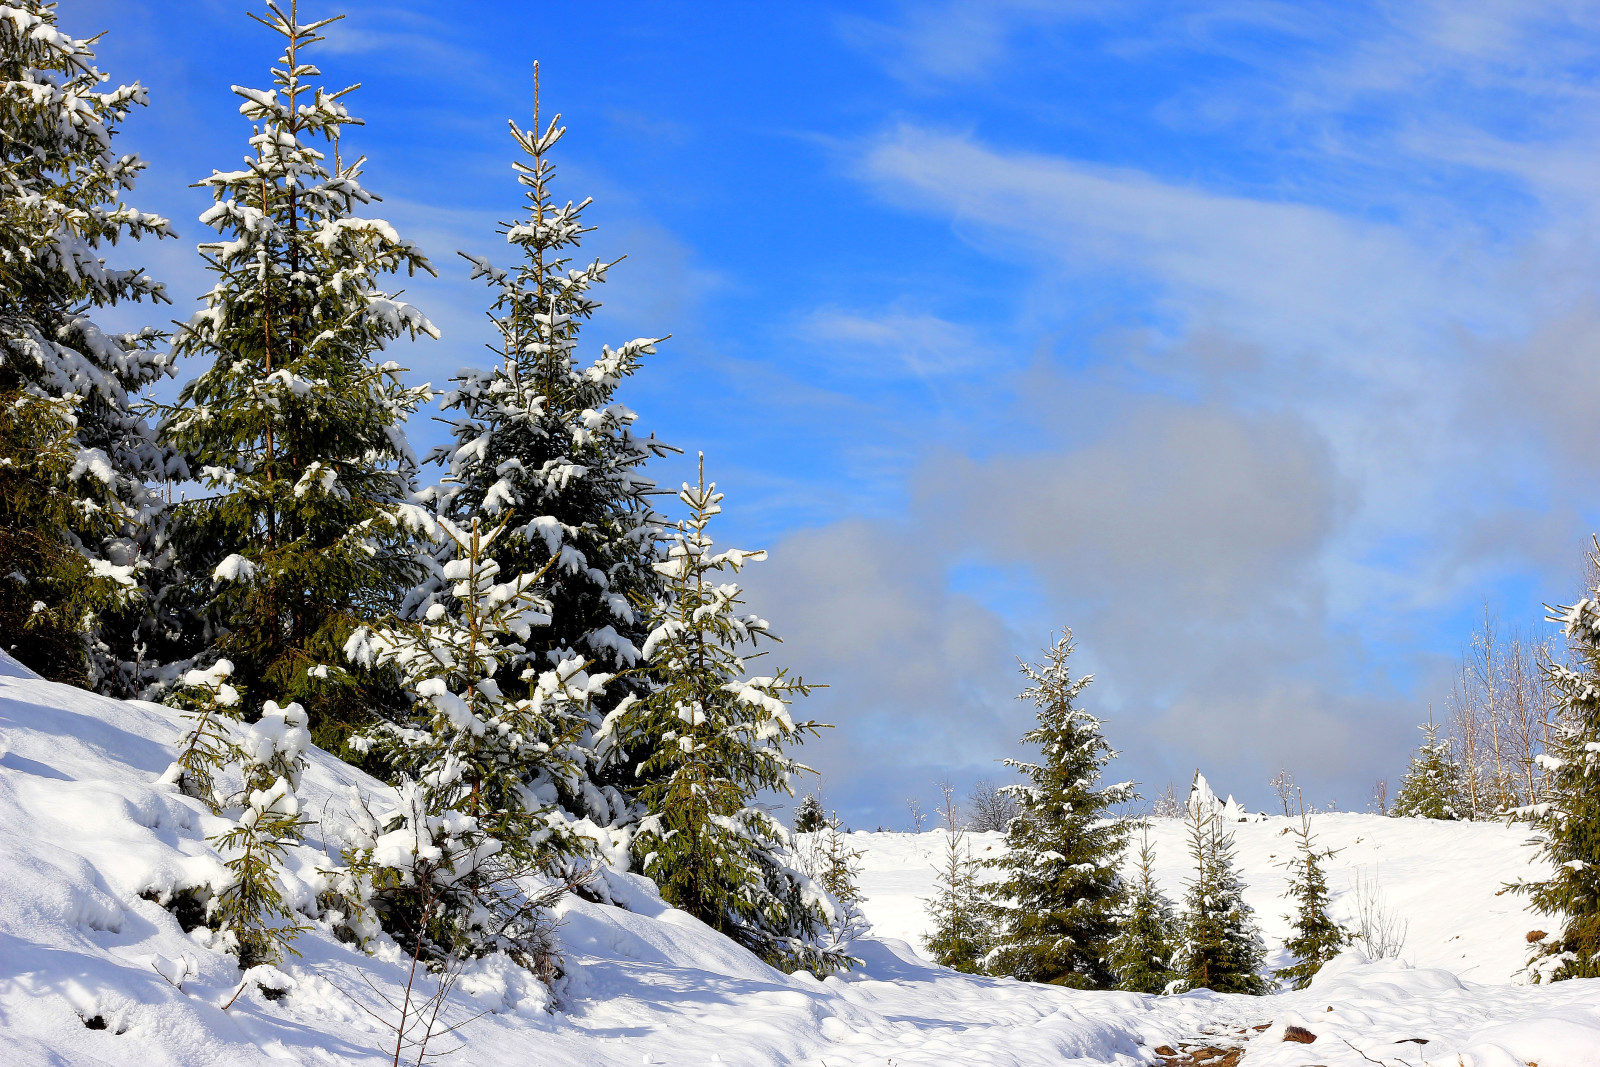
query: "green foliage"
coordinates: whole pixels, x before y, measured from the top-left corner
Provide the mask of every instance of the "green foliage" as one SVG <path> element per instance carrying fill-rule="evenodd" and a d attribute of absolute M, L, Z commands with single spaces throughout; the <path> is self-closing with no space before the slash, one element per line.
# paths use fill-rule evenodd
<path fill-rule="evenodd" d="M 1293 932 L 1283 945 L 1295 962 L 1277 971 L 1275 977 L 1289 981 L 1295 989 L 1306 989 L 1324 963 L 1338 955 L 1350 942 L 1350 936 L 1327 914 L 1331 900 L 1323 867 L 1324 862 L 1336 854 L 1336 850 L 1317 850 L 1308 815 L 1301 801 L 1300 828 L 1296 832 L 1297 854 L 1287 862 L 1290 873 L 1289 896 L 1296 904 L 1295 915 L 1288 917 Z"/>
<path fill-rule="evenodd" d="M 1126 825 L 1109 816 L 1108 809 L 1135 797 L 1131 782 L 1100 787 L 1101 769 L 1117 755 L 1100 735 L 1101 721 L 1073 703 L 1093 678 L 1072 679 L 1066 662 L 1074 649 L 1070 629 L 1053 645 L 1043 666 L 1021 665 L 1022 672 L 1033 684 L 1019 696 L 1036 704 L 1038 723 L 1022 740 L 1041 749 L 1042 764 L 1008 760 L 1031 784 L 1006 788 L 1019 801 L 1019 814 L 1008 823 L 1006 856 L 989 863 L 1004 872 L 1001 880 L 988 887 L 996 927 L 995 946 L 986 965 L 990 971 L 1027 980 L 1098 989 L 1111 988 L 1117 982 L 1109 961 L 1122 888 L 1118 871 L 1127 833 Z"/>
<path fill-rule="evenodd" d="M 1111 966 L 1116 975 L 1118 989 L 1153 994 L 1162 993 L 1179 976 L 1172 966 L 1177 945 L 1178 925 L 1173 904 L 1160 890 L 1153 878 L 1154 853 L 1147 823 L 1142 823 L 1140 846 L 1137 858 L 1137 878 L 1128 890 L 1111 953 Z"/>
<path fill-rule="evenodd" d="M 1174 964 L 1181 988 L 1261 995 L 1269 992 L 1269 985 L 1261 974 L 1266 951 L 1251 908 L 1243 901 L 1243 885 L 1234 866 L 1232 834 L 1227 831 L 1213 805 L 1205 803 L 1196 790 L 1191 795 L 1185 818 L 1191 855 L 1195 863 L 1195 877 L 1188 883 L 1182 916 L 1182 938 Z"/>
<path fill-rule="evenodd" d="M 364 160 L 341 155 L 341 130 L 359 121 L 347 113 L 343 96 L 307 84 L 319 72 L 301 56 L 329 20 L 303 25 L 271 3 L 262 22 L 288 42 L 269 91 L 235 87 L 256 130 L 245 169 L 215 173 L 199 182 L 217 201 L 201 218 L 222 236 L 200 249 L 216 280 L 203 307 L 176 335 L 175 353 L 214 361 L 165 412 L 162 434 L 187 460 L 207 494 L 178 505 L 174 532 L 189 599 L 206 623 L 212 653 L 232 659 L 247 697 L 273 691 L 306 705 L 318 743 L 336 751 L 347 731 L 393 700 L 382 679 L 318 669 L 339 662 L 343 644 L 355 627 L 392 609 L 419 574 L 405 528 L 413 513 L 405 503 L 415 462 L 403 435 L 403 418 L 431 393 L 399 383 L 400 368 L 377 357 L 393 338 L 438 333 L 418 310 L 378 290 L 382 274 L 431 269 L 422 254 L 384 222 L 355 214 L 375 198 L 359 184 Z"/>
<path fill-rule="evenodd" d="M 684 485 L 680 498 L 691 514 L 679 523 L 664 561 L 656 566 L 668 584 L 668 597 L 652 609 L 654 626 L 642 652 L 653 666 L 659 687 L 628 710 L 627 737 L 647 748 L 642 766 L 648 780 L 641 796 L 650 814 L 640 822 L 633 846 L 643 872 L 656 880 L 664 898 L 781 968 L 827 973 L 849 964 L 843 952 L 824 943 L 829 918 L 807 878 L 784 859 L 784 827 L 750 801 L 763 790 L 792 793 L 792 774 L 805 769 L 784 750 L 820 728 L 813 722 L 794 722 L 786 706 L 791 698 L 808 694 L 811 687 L 781 670 L 767 677 L 748 677 L 746 647 L 771 636 L 763 619 L 740 612 L 740 588 L 723 578 L 766 554 L 732 549 L 716 552 L 706 529 L 721 509 L 722 495 L 704 481 L 703 457 L 698 485 Z"/>
<path fill-rule="evenodd" d="M 1528 970 L 1536 981 L 1600 977 L 1600 598 L 1600 589 L 1551 618 L 1562 624 L 1577 666 L 1549 665 L 1545 669 L 1558 700 L 1558 714 L 1546 753 L 1538 758 L 1545 775 L 1545 800 L 1516 813 L 1535 827 L 1535 839 L 1552 873 L 1546 879 L 1518 884 L 1536 910 L 1556 920 L 1557 930 L 1536 944 Z M 1597 542 L 1594 559 L 1600 563 L 1600 546 Z"/>
<path fill-rule="evenodd" d="M 64 486 L 76 452 L 73 440 L 75 399 L 43 397 L 15 389 L 0 393 L 0 631 L 8 652 L 46 677 L 79 685 L 88 684 L 84 636 L 86 618 L 123 601 L 129 590 L 73 546 L 74 531 L 83 529 L 75 498 Z"/>
<path fill-rule="evenodd" d="M 219 790 L 217 778 L 222 771 L 243 756 L 231 728 L 241 720 L 240 694 L 227 680 L 232 674 L 232 664 L 226 660 L 219 660 L 208 669 L 188 671 L 169 701 L 184 711 L 190 724 L 178 743 L 178 755 L 161 780 L 174 785 L 185 795 L 201 800 L 216 814 L 220 814 L 226 802 Z"/>
<path fill-rule="evenodd" d="M 862 851 L 852 847 L 841 819 L 836 813 L 824 818 L 815 830 L 798 831 L 797 847 L 802 872 L 817 883 L 829 895 L 833 914 L 828 918 L 829 947 L 842 951 L 868 930 L 868 924 L 860 908 L 863 895 L 859 887 Z"/>
<path fill-rule="evenodd" d="M 523 158 L 512 164 L 526 193 L 522 217 L 499 228 L 520 261 L 507 270 L 482 257 L 462 253 L 494 296 L 488 315 L 498 335 L 496 366 L 460 372 L 442 401 L 453 441 L 429 456 L 448 468 L 443 485 L 423 491 L 443 515 L 461 524 L 476 514 L 507 526 L 496 556 L 510 572 L 542 572 L 541 592 L 550 602 L 550 622 L 524 641 L 524 657 L 538 672 L 574 659 L 613 679 L 584 706 L 588 720 L 568 752 L 574 772 L 557 780 L 560 805 L 603 830 L 622 827 L 637 817 L 636 797 L 643 784 L 632 749 L 644 754 L 650 745 L 623 746 L 604 728 L 608 714 L 650 689 L 638 652 L 650 629 L 643 607 L 663 594 L 663 578 L 653 569 L 664 522 L 649 505 L 656 486 L 642 472 L 646 461 L 667 449 L 652 438 L 635 433 L 636 414 L 618 400 L 618 390 L 655 349 L 656 339 L 640 338 L 579 361 L 580 330 L 599 305 L 592 295 L 612 264 L 575 262 L 586 228 L 581 217 L 589 202 L 557 201 L 552 191 L 554 149 L 565 132 L 559 117 L 541 120 L 536 87 L 533 130 L 510 129 Z M 599 846 L 624 851 L 627 832 L 619 830 Z M 508 695 L 527 695 L 513 675 L 502 680 Z"/>
<path fill-rule="evenodd" d="M 806 794 L 794 808 L 794 829 L 796 833 L 812 833 L 822 830 L 828 823 L 819 797 L 814 794 Z"/>
<path fill-rule="evenodd" d="M 308 927 L 286 900 L 279 872 L 289 846 L 299 841 L 304 824 L 296 794 L 309 742 L 304 709 L 295 703 L 282 708 L 268 700 L 259 721 L 246 729 L 238 747 L 244 784 L 223 812 L 236 820 L 234 826 L 211 840 L 225 856 L 230 878 L 211 901 L 211 917 L 234 948 L 243 968 L 279 961 L 285 951 L 298 956 L 291 942 Z"/>
<path fill-rule="evenodd" d="M 0 630 L 13 654 L 48 677 L 124 694 L 137 689 L 141 651 L 153 636 L 146 628 L 161 532 L 161 501 L 149 484 L 182 472 L 156 443 L 132 396 L 168 371 L 166 359 L 153 351 L 160 332 L 105 333 L 90 312 L 121 301 L 166 301 L 164 289 L 141 269 L 108 266 L 108 248 L 122 240 L 173 236 L 166 220 L 120 202 L 146 164 L 113 148 L 119 126 L 146 98 L 140 85 L 109 87 L 94 65 L 93 40 L 77 40 L 58 29 L 56 5 L 38 0 L 15 0 L 0 15 L 0 468 L 0 620 Z"/>
<path fill-rule="evenodd" d="M 972 855 L 967 833 L 962 829 L 951 791 L 945 786 L 945 855 L 937 874 L 935 896 L 927 902 L 933 930 L 924 938 L 924 945 L 935 962 L 965 973 L 984 973 L 984 961 L 992 946 L 994 932 L 991 922 L 991 911 L 984 897 L 978 878 L 981 865 Z"/>
<path fill-rule="evenodd" d="M 1430 718 L 1429 723 L 1418 727 L 1424 732 L 1425 740 L 1411 760 L 1396 798 L 1391 814 L 1397 817 L 1412 817 L 1451 820 L 1459 819 L 1467 809 L 1463 796 L 1462 768 L 1452 757 L 1450 740 L 1438 738 L 1438 727 Z"/>
<path fill-rule="evenodd" d="M 566 755 L 582 725 L 588 699 L 608 679 L 588 676 L 582 663 L 572 659 L 536 676 L 531 667 L 519 673 L 508 665 L 523 658 L 523 642 L 549 621 L 549 606 L 538 590 L 540 573 L 504 575 L 493 553 L 507 525 L 488 526 L 475 518 L 464 528 L 442 518 L 431 528 L 450 556 L 434 555 L 442 590 L 417 623 L 398 622 L 359 629 L 347 643 L 346 654 L 360 666 L 392 670 L 411 700 L 411 714 L 396 722 L 381 723 L 351 743 L 358 752 L 375 751 L 392 771 L 418 782 L 432 813 L 458 812 L 472 819 L 478 831 L 500 842 L 506 858 L 540 867 L 586 852 L 583 842 L 568 829 L 551 800 L 555 780 L 571 773 L 572 762 Z M 526 696 L 508 697 L 506 688 L 521 690 Z"/>

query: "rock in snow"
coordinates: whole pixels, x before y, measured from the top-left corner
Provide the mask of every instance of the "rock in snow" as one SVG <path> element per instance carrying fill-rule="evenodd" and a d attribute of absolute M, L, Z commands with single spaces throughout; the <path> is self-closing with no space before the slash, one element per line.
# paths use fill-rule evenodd
<path fill-rule="evenodd" d="M 1412 922 L 1402 960 L 1369 961 L 1354 951 L 1329 964 L 1308 991 L 1258 998 L 1197 993 L 1171 997 L 1081 992 L 957 974 L 926 963 L 903 939 L 920 934 L 920 898 L 930 893 L 937 835 L 855 835 L 867 852 L 867 912 L 878 933 L 856 945 L 865 965 L 842 978 L 780 974 L 658 899 L 648 881 L 629 875 L 610 879 L 627 909 L 573 900 L 564 905 L 561 932 L 569 973 L 554 996 L 508 961 L 493 956 L 468 967 L 445 1012 L 454 1021 L 485 1012 L 455 1036 L 468 1047 L 445 1062 L 563 1067 L 654 1064 L 1000 1065 L 1153 1063 L 1155 1047 L 1264 1027 L 1249 1043 L 1244 1067 L 1287 1067 L 1315 1060 L 1330 1067 L 1363 1064 L 1578 1067 L 1600 1063 L 1600 980 L 1531 988 L 1508 984 L 1532 923 L 1514 898 L 1493 896 L 1490 887 L 1523 873 L 1528 854 L 1518 830 L 1339 815 L 1322 817 L 1321 831 L 1347 873 L 1370 866 L 1390 906 Z M 181 717 L 160 705 L 117 701 L 40 680 L 0 653 L 0 1062 L 12 1067 L 119 1065 L 383 1064 L 391 1062 L 393 1040 L 376 1018 L 403 989 L 406 962 L 391 943 L 364 955 L 316 924 L 273 976 L 271 1000 L 253 983 L 224 1011 L 241 980 L 238 968 L 151 899 L 217 871 L 221 862 L 205 840 L 221 822 L 158 780 L 171 759 Z M 1271 864 L 1289 850 L 1276 820 L 1240 826 L 1241 865 L 1269 937 L 1280 935 L 1282 871 Z M 302 789 L 311 818 L 335 820 L 351 787 L 371 795 L 385 786 L 314 749 Z M 288 877 L 291 898 L 310 901 L 327 862 L 314 829 Z M 1178 834 L 1157 830 L 1165 878 L 1182 877 Z M 1292 1025 L 1318 1035 L 1313 1047 L 1281 1040 Z"/>

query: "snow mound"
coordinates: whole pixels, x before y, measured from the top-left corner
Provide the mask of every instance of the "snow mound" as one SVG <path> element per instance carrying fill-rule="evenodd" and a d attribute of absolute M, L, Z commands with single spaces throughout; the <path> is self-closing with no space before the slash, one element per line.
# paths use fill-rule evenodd
<path fill-rule="evenodd" d="M 824 980 L 775 972 L 692 918 L 665 905 L 642 877 L 612 874 L 611 892 L 627 909 L 570 899 L 560 932 L 570 972 L 555 996 L 501 956 L 476 961 L 466 970 L 445 1011 L 451 1022 L 484 1013 L 461 1030 L 458 1062 L 563 1067 L 657 1064 L 949 1065 L 1148 1064 L 1153 1047 L 1212 1032 L 1302 1019 L 1319 1037 L 1316 1063 L 1365 1063 L 1341 1041 L 1416 1063 L 1419 1048 L 1433 1062 L 1495 1067 L 1534 1059 L 1544 1067 L 1600 1062 L 1600 982 L 1570 982 L 1543 988 L 1475 985 L 1445 971 L 1346 957 L 1304 993 L 1265 998 L 1084 993 L 953 973 L 922 960 L 906 941 L 887 935 L 858 943 L 863 968 Z M 393 1040 L 379 1020 L 403 990 L 406 961 L 391 942 L 369 955 L 341 943 L 319 922 L 296 943 L 301 953 L 264 978 L 272 999 L 254 982 L 224 1011 L 241 978 L 232 958 L 211 949 L 203 927 L 188 934 L 159 899 L 216 871 L 220 861 L 207 840 L 223 823 L 157 780 L 171 760 L 182 717 L 161 705 L 116 701 L 41 680 L 0 653 L 0 1061 L 11 1067 L 127 1065 L 384 1064 L 393 1061 Z M 315 749 L 302 791 L 313 819 L 335 821 L 350 787 L 372 796 L 387 787 Z M 292 858 L 289 895 L 309 907 L 328 861 L 315 828 Z M 1246 1062 L 1253 1067 L 1306 1062 L 1303 1046 L 1255 1039 Z M 1427 1038 L 1428 1045 L 1392 1045 L 1408 1037 Z"/>

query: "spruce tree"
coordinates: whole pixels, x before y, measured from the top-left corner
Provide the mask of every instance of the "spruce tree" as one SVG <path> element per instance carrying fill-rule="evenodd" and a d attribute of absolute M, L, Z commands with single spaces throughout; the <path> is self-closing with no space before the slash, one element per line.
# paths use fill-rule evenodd
<path fill-rule="evenodd" d="M 351 741 L 354 749 L 381 753 L 385 767 L 418 783 L 434 813 L 457 812 L 468 816 L 512 858 L 543 868 L 586 850 L 555 807 L 555 782 L 572 772 L 567 753 L 583 724 L 586 699 L 603 680 L 588 676 L 580 662 L 572 658 L 532 679 L 523 679 L 510 664 L 523 658 L 523 643 L 550 622 L 549 605 L 539 589 L 540 573 L 506 573 L 494 557 L 506 525 L 489 526 L 475 518 L 465 529 L 440 518 L 437 539 L 450 546 L 453 555 L 437 569 L 444 587 L 417 623 L 399 622 L 360 628 L 347 643 L 346 653 L 361 666 L 392 668 L 412 702 L 413 714 L 397 722 L 383 722 Z"/>
<path fill-rule="evenodd" d="M 1538 757 L 1545 774 L 1545 799 L 1519 811 L 1518 816 L 1535 826 L 1535 840 L 1551 873 L 1546 879 L 1517 884 L 1537 911 L 1554 919 L 1557 930 L 1537 943 L 1528 970 L 1536 981 L 1600 977 L 1600 588 L 1550 617 L 1562 626 L 1576 665 L 1548 664 L 1545 669 L 1557 699 L 1557 713 L 1546 753 Z M 1592 559 L 1600 567 L 1599 541 Z"/>
<path fill-rule="evenodd" d="M 993 940 L 990 913 L 979 882 L 980 863 L 972 856 L 968 834 L 963 828 L 951 785 L 943 784 L 944 803 L 941 811 L 945 832 L 945 851 L 942 864 L 937 870 L 935 895 L 927 903 L 933 930 L 924 937 L 924 946 L 937 963 L 967 973 L 981 973 Z"/>
<path fill-rule="evenodd" d="M 1036 705 L 1038 724 L 1022 740 L 1041 749 L 1041 763 L 1006 760 L 1032 783 L 1005 789 L 1018 800 L 1019 812 L 1008 824 L 1006 855 L 989 863 L 1004 873 L 988 890 L 995 910 L 996 940 L 987 965 L 993 973 L 1081 988 L 1110 988 L 1117 982 L 1109 961 L 1122 889 L 1119 868 L 1128 828 L 1107 810 L 1136 797 L 1131 782 L 1100 786 L 1101 771 L 1116 755 L 1099 732 L 1103 722 L 1074 704 L 1093 676 L 1072 679 L 1067 661 L 1074 648 L 1070 629 L 1048 650 L 1046 662 L 1037 667 L 1021 661 L 1021 672 L 1033 683 L 1019 697 Z"/>
<path fill-rule="evenodd" d="M 791 776 L 806 769 L 784 750 L 818 731 L 818 723 L 793 720 L 787 704 L 812 688 L 782 669 L 765 676 L 747 676 L 748 647 L 772 636 L 764 619 L 741 612 L 740 587 L 727 579 L 766 553 L 715 549 L 707 528 L 721 509 L 722 494 L 705 482 L 703 456 L 697 485 L 684 485 L 679 496 L 690 515 L 677 524 L 660 570 L 668 584 L 668 596 L 651 608 L 652 629 L 640 652 L 654 668 L 658 688 L 628 709 L 625 736 L 646 747 L 642 766 L 648 781 L 641 796 L 648 809 L 632 844 L 642 872 L 656 881 L 664 898 L 779 967 L 825 973 L 849 964 L 846 955 L 826 943 L 828 916 L 810 888 L 810 881 L 785 859 L 786 830 L 752 800 L 766 789 L 792 794 Z"/>
<path fill-rule="evenodd" d="M 1243 885 L 1235 868 L 1232 833 L 1226 830 L 1213 800 L 1195 788 L 1186 807 L 1185 825 L 1196 874 L 1187 886 L 1181 921 L 1181 939 L 1173 966 L 1179 976 L 1176 988 L 1262 995 L 1270 990 L 1261 973 L 1266 951 L 1251 908 L 1243 901 Z"/>
<path fill-rule="evenodd" d="M 158 614 L 161 497 L 152 486 L 182 473 L 139 412 L 135 394 L 167 372 L 168 360 L 154 349 L 160 332 L 107 333 L 90 317 L 93 310 L 126 301 L 167 302 L 163 287 L 139 267 L 113 267 L 103 258 L 120 240 L 173 237 L 168 221 L 121 201 L 145 166 L 138 156 L 114 150 L 118 127 L 147 97 L 138 83 L 109 88 L 94 64 L 93 42 L 60 31 L 55 3 L 15 0 L 0 15 L 0 282 L 0 468 L 10 485 L 0 505 L 0 627 L 13 654 L 48 677 L 85 684 L 121 695 L 138 690 L 144 647 L 162 635 L 143 621 Z M 18 476 L 31 483 L 34 491 L 19 492 Z"/>
<path fill-rule="evenodd" d="M 794 829 L 796 833 L 813 833 L 821 830 L 828 824 L 820 798 L 817 794 L 806 794 L 794 809 Z"/>
<path fill-rule="evenodd" d="M 547 121 L 539 113 L 536 64 L 533 129 L 526 131 L 511 123 L 511 135 L 524 157 L 512 165 L 526 193 L 522 215 L 499 228 L 519 262 L 505 270 L 483 257 L 461 253 L 494 294 L 489 316 L 500 339 L 493 368 L 462 371 L 442 400 L 454 442 L 431 455 L 448 470 L 442 486 L 424 492 L 444 515 L 461 523 L 474 514 L 508 526 L 496 556 L 509 571 L 545 572 L 541 588 L 551 605 L 551 623 L 529 639 L 522 655 L 539 673 L 573 657 L 615 680 L 588 704 L 589 721 L 572 750 L 577 775 L 561 783 L 561 803 L 574 815 L 615 831 L 600 847 L 623 849 L 641 781 L 637 763 L 606 726 L 608 715 L 648 692 L 648 675 L 637 668 L 648 629 L 643 607 L 663 594 L 662 578 L 653 568 L 664 525 L 649 503 L 656 489 L 641 467 L 666 447 L 634 430 L 636 415 L 616 397 L 621 386 L 655 350 L 656 338 L 636 339 L 580 362 L 580 329 L 600 305 L 592 296 L 614 262 L 574 263 L 587 228 L 581 216 L 589 203 L 555 199 L 553 151 L 565 132 L 558 114 Z"/>
<path fill-rule="evenodd" d="M 1452 757 L 1450 739 L 1438 737 L 1438 727 L 1430 716 L 1429 722 L 1418 727 L 1424 732 L 1424 742 L 1413 756 L 1404 777 L 1391 812 L 1392 816 L 1453 820 L 1460 819 L 1467 808 L 1462 796 L 1462 769 Z"/>
<path fill-rule="evenodd" d="M 345 108 L 346 90 L 331 93 L 311 83 L 320 73 L 303 56 L 332 18 L 306 24 L 273 2 L 261 22 L 287 42 L 269 90 L 234 87 L 254 131 L 243 169 L 215 172 L 200 182 L 216 202 L 200 219 L 221 236 L 200 249 L 216 280 L 203 309 L 179 329 L 174 350 L 179 355 L 213 360 L 211 367 L 186 385 L 163 421 L 164 438 L 181 451 L 207 494 L 177 507 L 174 535 L 187 596 L 206 624 L 210 647 L 202 654 L 230 658 L 251 716 L 268 696 L 304 704 L 319 745 L 337 751 L 350 730 L 393 701 L 382 680 L 340 669 L 341 648 L 355 627 L 392 609 L 418 576 L 405 529 L 414 459 L 404 437 L 403 420 L 430 392 L 401 385 L 397 364 L 380 360 L 385 345 L 399 337 L 438 333 L 417 309 L 378 289 L 383 274 L 431 269 L 423 255 L 385 222 L 356 214 L 377 198 L 360 184 L 364 159 L 343 152 L 342 131 L 358 121 Z"/>
<path fill-rule="evenodd" d="M 1155 994 L 1164 992 L 1178 976 L 1172 967 L 1177 942 L 1178 926 L 1174 906 L 1156 884 L 1153 876 L 1154 852 L 1149 833 L 1149 824 L 1141 823 L 1140 847 L 1136 862 L 1137 874 L 1128 890 L 1111 954 L 1111 965 L 1117 977 L 1117 989 Z"/>
<path fill-rule="evenodd" d="M 526 660 L 524 643 L 550 622 L 549 605 L 540 591 L 541 573 L 506 573 L 494 557 L 508 527 L 474 518 L 464 528 L 443 517 L 423 531 L 451 551 L 430 557 L 438 587 L 414 622 L 395 620 L 355 631 L 345 651 L 357 664 L 393 670 L 412 707 L 398 722 L 381 722 L 350 742 L 357 752 L 376 752 L 397 780 L 400 804 L 381 820 L 367 813 L 363 830 L 345 843 L 347 885 L 340 891 L 347 913 L 371 915 L 379 926 L 431 962 L 501 951 L 536 971 L 549 961 L 545 905 L 555 899 L 526 889 L 527 876 L 566 873 L 589 855 L 588 841 L 556 803 L 556 782 L 573 774 L 569 752 L 586 722 L 586 703 L 607 679 L 588 675 L 576 658 L 538 674 L 512 665 Z M 401 857 L 379 845 L 389 834 L 405 842 Z M 366 936 L 359 921 L 350 926 L 358 937 Z"/>
<path fill-rule="evenodd" d="M 863 898 L 859 885 L 863 852 L 850 844 L 842 819 L 836 812 L 825 816 L 815 830 L 807 831 L 797 843 L 803 872 L 826 891 L 833 912 L 827 921 L 829 947 L 840 952 L 846 951 L 850 944 L 866 933 L 869 927 L 860 906 Z"/>
<path fill-rule="evenodd" d="M 1331 901 L 1323 865 L 1337 850 L 1316 848 L 1308 813 L 1300 800 L 1300 824 L 1296 832 L 1296 855 L 1286 863 L 1290 871 L 1289 896 L 1296 906 L 1295 915 L 1287 917 L 1293 932 L 1283 945 L 1295 962 L 1276 971 L 1275 977 L 1289 981 L 1295 989 L 1306 989 L 1324 963 L 1338 955 L 1349 942 L 1348 934 L 1327 914 Z"/>
<path fill-rule="evenodd" d="M 286 899 L 281 873 L 287 848 L 300 839 L 304 825 L 297 793 L 310 741 L 305 710 L 295 703 L 282 708 L 268 700 L 259 721 L 241 730 L 236 750 L 242 775 L 242 788 L 221 810 L 235 825 L 211 839 L 226 857 L 225 866 L 230 876 L 209 905 L 209 915 L 244 968 L 278 962 L 285 951 L 298 956 L 291 943 L 308 927 Z"/>

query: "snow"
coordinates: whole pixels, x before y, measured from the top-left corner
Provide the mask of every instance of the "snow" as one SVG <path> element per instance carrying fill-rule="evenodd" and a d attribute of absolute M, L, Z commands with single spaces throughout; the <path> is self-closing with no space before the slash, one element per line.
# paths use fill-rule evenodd
<path fill-rule="evenodd" d="M 693 919 L 663 904 L 647 880 L 609 873 L 608 890 L 624 908 L 568 899 L 559 932 L 569 972 L 554 994 L 501 956 L 471 963 L 447 1003 L 451 1023 L 485 1011 L 456 1035 L 467 1048 L 451 1062 L 570 1067 L 653 1064 L 949 1065 L 1146 1064 L 1157 1045 L 1257 1026 L 1244 1067 L 1366 1064 L 1362 1053 L 1385 1064 L 1567 1067 L 1600 1062 L 1600 981 L 1529 987 L 1508 984 L 1530 921 L 1515 898 L 1493 896 L 1497 884 L 1521 873 L 1528 854 L 1517 832 L 1490 825 L 1457 826 L 1331 814 L 1317 817 L 1324 844 L 1340 848 L 1332 883 L 1363 867 L 1376 872 L 1389 899 L 1412 923 L 1404 961 L 1340 957 L 1304 992 L 1264 998 L 1086 993 L 954 973 L 927 963 L 902 938 L 917 936 L 938 835 L 857 834 L 850 841 L 865 853 L 866 913 L 878 932 L 855 945 L 863 967 L 825 980 L 776 972 Z M 210 949 L 202 929 L 189 936 L 151 896 L 220 875 L 220 861 L 206 839 L 227 824 L 159 780 L 185 723 L 179 713 L 154 704 L 116 701 L 38 679 L 0 652 L 0 1062 L 18 1067 L 124 1065 L 383 1064 L 392 1059 L 392 1038 L 371 1014 L 402 992 L 408 962 L 390 941 L 369 955 L 340 943 L 320 921 L 296 943 L 303 955 L 252 977 L 286 992 L 274 1001 L 250 981 L 229 1009 L 221 1008 L 242 984 L 233 959 Z M 299 794 L 310 819 L 332 823 L 347 816 L 349 789 L 393 803 L 392 791 L 313 747 Z M 1287 852 L 1284 819 L 1238 826 L 1241 866 L 1270 939 L 1282 934 L 1272 855 Z M 316 825 L 291 858 L 289 896 L 307 905 L 320 885 L 321 831 Z M 1157 825 L 1163 879 L 1176 877 L 1182 859 L 1175 827 Z M 1289 1024 L 1319 1035 L 1312 1047 L 1280 1040 Z"/>

